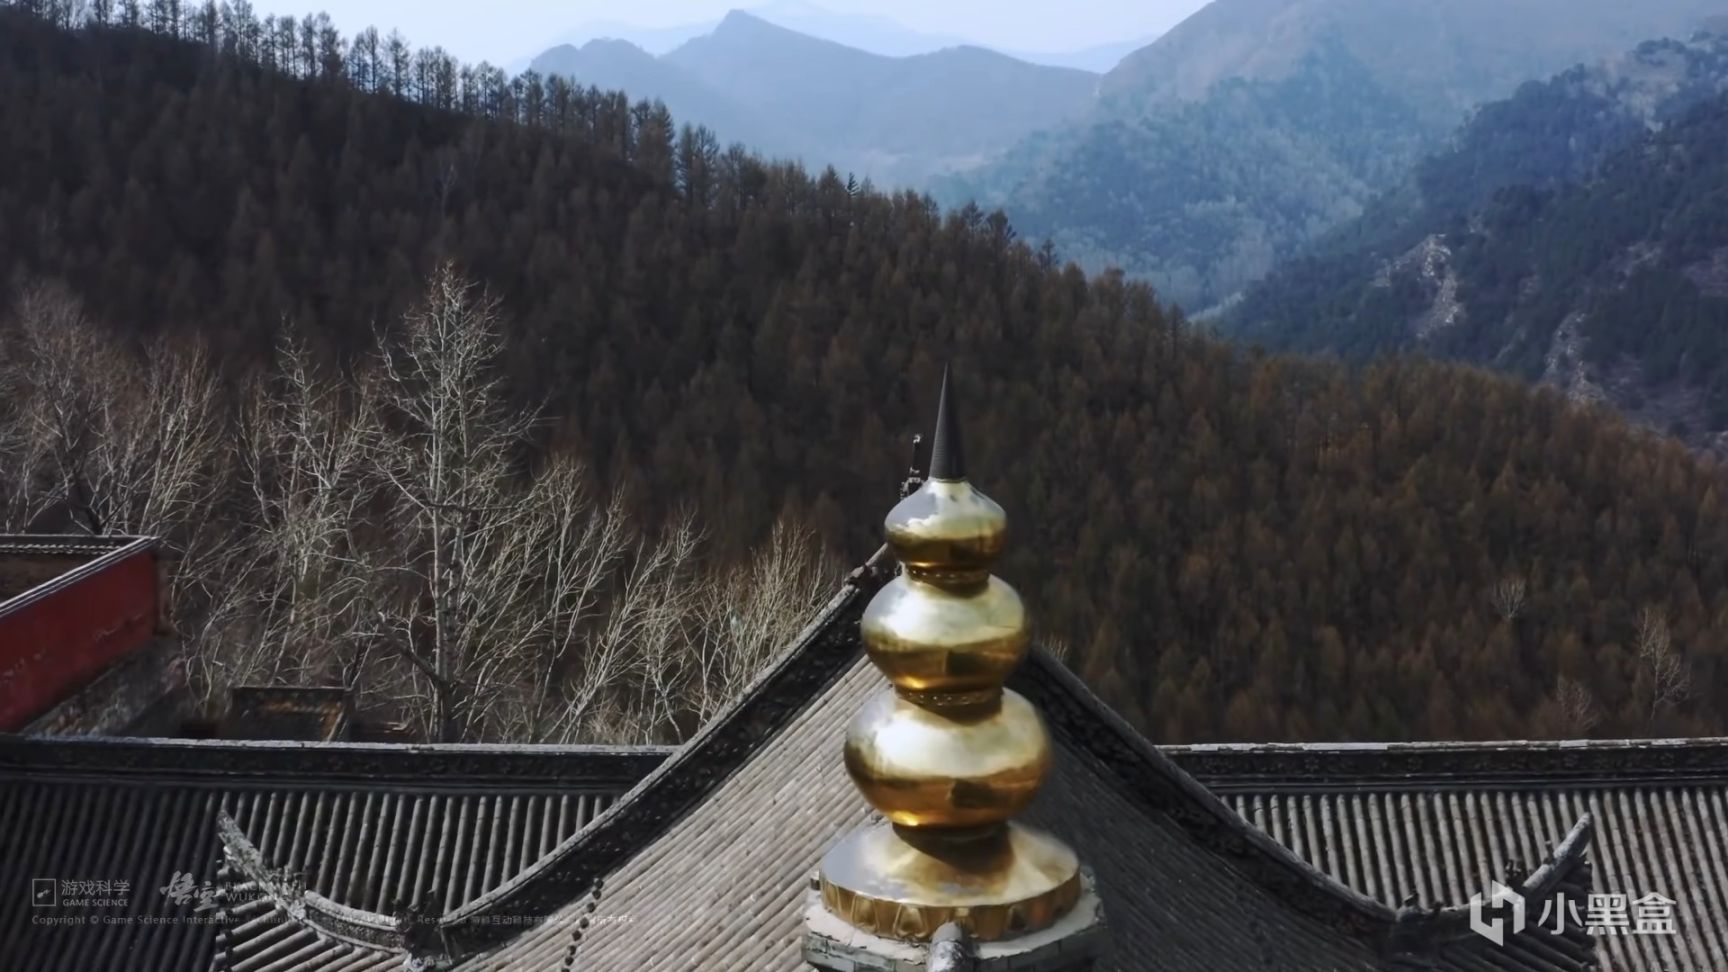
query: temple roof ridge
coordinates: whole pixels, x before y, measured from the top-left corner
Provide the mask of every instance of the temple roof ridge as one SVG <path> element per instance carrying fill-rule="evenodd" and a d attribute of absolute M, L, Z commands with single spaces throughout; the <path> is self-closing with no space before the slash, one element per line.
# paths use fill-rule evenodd
<path fill-rule="evenodd" d="M 492 913 L 543 916 L 578 898 L 634 852 L 676 824 L 707 793 L 750 757 L 750 752 L 838 677 L 857 654 L 855 623 L 870 596 L 889 577 L 892 559 L 884 546 L 847 576 L 840 589 L 784 651 L 742 694 L 585 829 L 576 834 L 520 874 L 440 919 L 439 925 L 460 956 L 506 941 L 521 927 L 487 922 Z"/>
<path fill-rule="evenodd" d="M 161 737 L 55 736 L 0 734 L 0 771 L 180 784 L 205 782 L 225 788 L 278 787 L 291 780 L 362 788 L 420 786 L 443 790 L 484 784 L 487 788 L 587 782 L 637 781 L 676 748 L 663 746 L 488 744 L 482 743 L 436 744 L 278 740 L 192 739 Z"/>
<path fill-rule="evenodd" d="M 1345 930 L 1383 951 L 1396 950 L 1411 942 L 1431 943 L 1457 937 L 1460 913 L 1468 931 L 1468 905 L 1419 914 L 1403 914 L 1329 875 L 1243 817 L 1109 708 L 1071 670 L 1037 645 L 1010 684 L 1035 700 L 1058 733 L 1080 731 L 1079 748 L 1106 762 L 1121 780 L 1129 782 L 1144 803 L 1164 813 L 1202 844 L 1242 869 L 1248 876 L 1302 912 L 1330 926 Z M 1593 816 L 1586 812 L 1551 850 L 1545 865 L 1528 876 L 1518 890 L 1532 900 L 1553 890 L 1555 884 L 1582 864 L 1594 832 Z"/>
<path fill-rule="evenodd" d="M 1056 733 L 1069 733 L 1080 749 L 1103 761 L 1118 778 L 1128 783 L 1145 806 L 1163 813 L 1212 850 L 1229 853 L 1251 878 L 1283 895 L 1299 884 L 1307 893 L 1290 899 L 1301 909 L 1331 921 L 1348 914 L 1342 925 L 1372 938 L 1389 929 L 1396 917 L 1393 910 L 1319 871 L 1234 812 L 1099 699 L 1072 671 L 1037 645 L 1011 685 L 1037 702 Z"/>
<path fill-rule="evenodd" d="M 1609 782 L 1616 786 L 1671 786 L 1682 783 L 1728 781 L 1728 737 L 1648 739 L 1461 741 L 1355 743 L 1201 744 L 1161 747 L 1164 753 L 1216 792 L 1263 791 L 1323 791 L 1367 782 L 1385 789 L 1423 789 L 1491 785 L 1547 788 L 1574 787 Z"/>

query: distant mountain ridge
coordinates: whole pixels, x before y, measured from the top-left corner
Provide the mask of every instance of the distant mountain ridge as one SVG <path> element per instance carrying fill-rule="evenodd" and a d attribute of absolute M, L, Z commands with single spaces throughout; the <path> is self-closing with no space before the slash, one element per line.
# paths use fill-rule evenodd
<path fill-rule="evenodd" d="M 1019 60 L 1046 66 L 1073 68 L 1102 74 L 1113 69 L 1128 55 L 1155 41 L 1160 34 L 1155 33 L 1124 40 L 1094 45 L 1071 51 L 1044 51 L 1016 48 L 989 48 Z"/>
<path fill-rule="evenodd" d="M 619 41 L 593 41 L 581 48 L 557 47 L 532 62 L 539 73 L 565 75 L 585 84 L 624 91 L 634 100 L 663 99 L 678 122 L 706 124 L 725 141 L 740 141 L 767 155 L 798 158 L 815 167 L 829 164 L 888 185 L 919 185 L 937 173 L 973 168 L 1030 133 L 1080 115 L 1090 105 L 1098 76 L 1077 70 L 1032 65 L 980 47 L 956 47 L 902 58 L 878 55 L 785 29 L 748 13 L 733 10 L 711 33 L 692 39 L 659 58 Z"/>
<path fill-rule="evenodd" d="M 1126 57 L 1100 84 L 1106 103 L 1133 109 L 1170 99 L 1197 100 L 1223 80 L 1277 81 L 1295 74 L 1305 53 L 1331 43 L 1339 44 L 1380 86 L 1398 92 L 1448 132 L 1476 103 L 1506 96 L 1527 80 L 1546 77 L 1571 65 L 1617 54 L 1653 37 L 1689 34 L 1713 14 L 1728 13 L 1721 0 L 1652 0 L 1633 4 L 1615 0 L 1449 0 L 1445 3 L 1388 3 L 1383 0 L 1215 0 L 1148 46 Z"/>
<path fill-rule="evenodd" d="M 1697 445 L 1728 452 L 1728 254 L 1720 230 L 1728 214 L 1728 36 L 1700 34 L 1688 41 L 1652 41 L 1621 57 L 1525 85 L 1511 98 L 1482 107 L 1449 148 L 1422 161 L 1406 184 L 1254 287 L 1220 323 L 1223 331 L 1282 350 L 1329 351 L 1351 358 L 1415 349 L 1495 366 L 1562 388 L 1575 397 L 1611 404 L 1652 426 L 1681 435 Z"/>
<path fill-rule="evenodd" d="M 1126 55 L 1152 42 L 1165 28 L 1155 29 L 1129 37 L 1072 49 L 1041 49 L 991 45 L 958 35 L 918 31 L 880 14 L 858 14 L 830 10 L 798 0 L 773 0 L 769 3 L 740 8 L 742 12 L 789 30 L 872 53 L 892 57 L 906 57 L 954 47 L 980 46 L 1032 64 L 1080 69 L 1100 74 L 1116 66 Z M 667 54 L 682 44 L 713 32 L 722 21 L 718 18 L 660 27 L 644 27 L 617 20 L 602 20 L 585 23 L 562 34 L 547 49 L 568 46 L 579 48 L 594 40 L 625 40 L 656 56 Z"/>
<path fill-rule="evenodd" d="M 1023 234 L 1053 239 L 1061 253 L 1094 270 L 1113 264 L 1148 280 L 1194 311 L 1221 305 L 1329 228 L 1357 216 L 1378 193 L 1394 185 L 1422 154 L 1442 143 L 1474 103 L 1508 94 L 1521 82 L 1625 50 L 1648 36 L 1687 35 L 1709 14 L 1723 11 L 1723 0 L 1657 0 L 1633 5 L 1617 0 L 1455 0 L 1442 4 L 1388 3 L 1381 0 L 1217 0 L 1123 61 L 1100 80 L 1098 101 L 1087 117 L 1057 132 L 1033 136 L 988 167 L 939 185 L 940 198 L 954 204 L 970 199 L 1005 207 Z"/>

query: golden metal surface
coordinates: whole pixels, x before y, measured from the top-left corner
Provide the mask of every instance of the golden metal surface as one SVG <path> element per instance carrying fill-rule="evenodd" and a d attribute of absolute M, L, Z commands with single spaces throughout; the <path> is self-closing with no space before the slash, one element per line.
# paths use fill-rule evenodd
<path fill-rule="evenodd" d="M 963 714 L 937 713 L 886 690 L 866 703 L 849 727 L 844 750 L 847 770 L 866 799 L 892 822 L 908 827 L 972 827 L 1005 821 L 1030 803 L 1050 766 L 1050 744 L 1044 724 L 1034 707 L 1019 694 L 1005 690 L 1000 699 Z"/>
<path fill-rule="evenodd" d="M 996 941 L 1048 927 L 1072 907 L 1082 890 L 1078 859 L 1066 845 L 1042 832 L 1013 823 L 971 840 L 943 840 L 878 823 L 855 831 L 829 851 L 820 865 L 819 886 L 825 907 L 855 927 L 877 935 L 909 941 L 927 941 L 937 928 L 949 921 L 958 922 L 981 941 Z"/>
<path fill-rule="evenodd" d="M 891 938 L 924 941 L 944 922 L 957 921 L 982 940 L 996 940 L 1048 927 L 1075 905 L 1081 889 L 1078 859 L 1062 842 L 1008 820 L 1030 803 L 1049 769 L 1052 748 L 1041 718 L 1026 699 L 1002 686 L 1029 646 L 1025 609 L 1013 588 L 988 573 L 1006 541 L 1006 515 L 963 477 L 962 451 L 945 380 L 930 467 L 947 478 L 932 477 L 893 508 L 885 523 L 888 541 L 906 571 L 879 589 L 860 621 L 869 657 L 895 687 L 870 699 L 850 724 L 844 749 L 846 766 L 856 786 L 888 820 L 855 831 L 823 857 L 820 884 L 825 908 L 858 929 Z"/>
<path fill-rule="evenodd" d="M 1005 544 L 1007 522 L 1003 509 L 965 480 L 931 480 L 901 500 L 890 512 L 885 522 L 886 540 L 911 576 L 963 585 L 982 581 Z"/>
<path fill-rule="evenodd" d="M 860 629 L 872 662 L 899 688 L 910 693 L 994 693 L 1024 657 L 1028 646 L 1027 618 L 1019 596 L 1007 583 L 993 577 L 969 592 L 959 592 L 902 574 L 885 585 L 866 608 Z"/>

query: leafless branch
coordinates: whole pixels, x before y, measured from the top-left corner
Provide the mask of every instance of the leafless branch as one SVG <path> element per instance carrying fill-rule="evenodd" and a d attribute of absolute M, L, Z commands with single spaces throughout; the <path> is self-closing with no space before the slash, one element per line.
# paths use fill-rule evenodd
<path fill-rule="evenodd" d="M 1691 695 L 1691 670 L 1689 664 L 1673 648 L 1671 631 L 1665 613 L 1657 608 L 1646 606 L 1640 610 L 1637 620 L 1636 643 L 1637 656 L 1649 682 L 1649 702 L 1647 714 L 1647 730 L 1654 732 L 1663 716 L 1671 712 Z"/>
<path fill-rule="evenodd" d="M 1502 619 L 1509 622 L 1516 619 L 1525 606 L 1527 595 L 1527 582 L 1523 576 L 1509 574 L 1492 585 L 1489 592 L 1490 600 Z"/>

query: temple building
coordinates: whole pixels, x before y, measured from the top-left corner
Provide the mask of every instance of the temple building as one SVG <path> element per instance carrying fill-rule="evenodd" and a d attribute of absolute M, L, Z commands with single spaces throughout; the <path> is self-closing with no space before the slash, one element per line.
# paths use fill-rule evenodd
<path fill-rule="evenodd" d="M 162 594 L 156 544 L 146 537 L 0 536 L 0 732 L 133 734 L 163 729 L 172 723 L 185 679 L 175 663 L 174 647 L 159 623 Z"/>
<path fill-rule="evenodd" d="M 1244 970 L 1699 970 L 1728 969 L 1728 740 L 1699 740 L 1156 747 L 1027 637 L 1029 605 L 991 571 L 1008 519 L 967 477 L 955 403 L 944 387 L 929 468 L 887 515 L 886 546 L 852 571 L 744 695 L 675 749 L 353 743 L 339 701 L 262 695 L 253 704 L 301 726 L 299 741 L 64 735 L 49 726 L 0 738 L 0 886 L 15 900 L 0 912 L 0 953 L 30 969 L 403 970 L 1018 970 L 1022 972 Z M 1623 924 L 1589 919 L 1617 901 Z"/>

